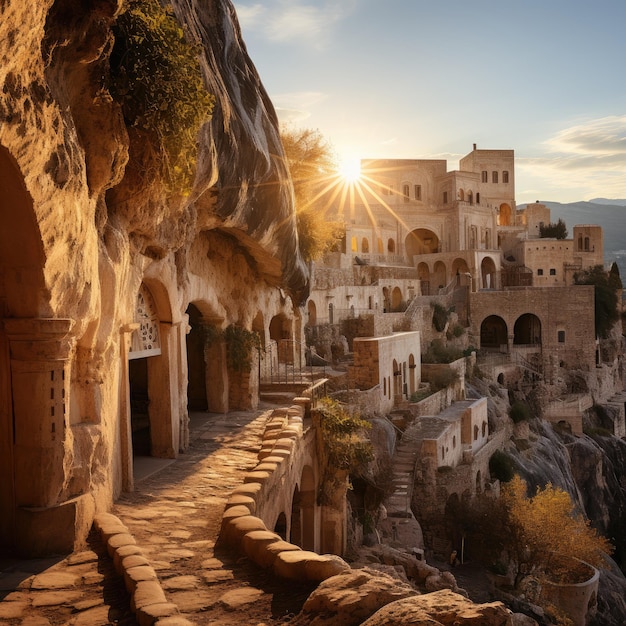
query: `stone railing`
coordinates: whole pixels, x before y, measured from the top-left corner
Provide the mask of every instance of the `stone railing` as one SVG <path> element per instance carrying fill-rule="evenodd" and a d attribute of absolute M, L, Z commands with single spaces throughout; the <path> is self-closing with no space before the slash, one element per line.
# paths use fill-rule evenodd
<path fill-rule="evenodd" d="M 292 580 L 318 582 L 350 569 L 349 565 L 337 555 L 320 555 L 284 540 L 280 535 L 268 529 L 262 518 L 264 504 L 272 500 L 271 493 L 284 475 L 284 469 L 290 467 L 294 450 L 302 442 L 304 406 L 308 399 L 303 398 L 301 402 L 287 409 L 275 409 L 266 426 L 257 466 L 245 476 L 243 484 L 234 489 L 223 514 L 219 542 L 242 552 L 252 561 L 262 568 L 271 569 L 276 576 Z"/>

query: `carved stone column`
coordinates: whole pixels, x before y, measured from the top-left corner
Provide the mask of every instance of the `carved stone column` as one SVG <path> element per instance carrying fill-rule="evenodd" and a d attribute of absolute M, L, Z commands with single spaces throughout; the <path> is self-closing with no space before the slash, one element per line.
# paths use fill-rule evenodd
<path fill-rule="evenodd" d="M 70 334 L 73 323 L 71 319 L 4 319 L 4 326 L 9 345 L 14 424 L 14 438 L 15 498 L 17 507 L 49 507 L 57 504 L 66 479 L 64 463 L 65 459 L 65 444 L 69 426 L 67 408 L 69 404 L 69 365 L 74 341 Z"/>

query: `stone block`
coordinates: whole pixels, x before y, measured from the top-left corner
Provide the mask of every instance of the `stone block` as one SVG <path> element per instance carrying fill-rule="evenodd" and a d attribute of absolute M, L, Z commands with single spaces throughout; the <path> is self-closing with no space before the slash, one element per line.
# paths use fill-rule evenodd
<path fill-rule="evenodd" d="M 136 614 L 138 610 L 151 605 L 162 604 L 166 604 L 167 603 L 164 592 L 157 580 L 150 580 L 148 581 L 139 581 L 131 598 L 131 608 Z"/>
<path fill-rule="evenodd" d="M 250 514 L 254 514 L 256 509 L 256 503 L 255 499 L 247 495 L 237 494 L 231 496 L 227 502 L 225 506 L 225 511 L 235 506 L 245 506 L 248 510 Z"/>
<path fill-rule="evenodd" d="M 158 581 L 156 573 L 152 567 L 148 565 L 140 565 L 124 570 L 124 580 L 127 591 L 131 594 L 133 594 L 139 583 L 146 581 Z"/>
<path fill-rule="evenodd" d="M 275 533 L 268 530 L 264 531 L 257 530 L 246 533 L 243 538 L 241 543 L 242 551 L 254 562 L 258 565 L 263 567 L 267 566 L 268 559 L 265 553 L 268 545 L 281 541 L 280 536 Z"/>
<path fill-rule="evenodd" d="M 122 565 L 124 558 L 133 555 L 139 555 L 143 556 L 143 552 L 140 547 L 135 544 L 131 544 L 122 546 L 116 549 L 113 555 L 113 561 L 115 569 L 120 576 L 123 572 L 123 565 Z"/>
<path fill-rule="evenodd" d="M 267 530 L 266 526 L 260 518 L 250 515 L 231 519 L 227 522 L 223 522 L 220 534 L 220 540 L 229 545 L 236 547 L 240 547 L 241 542 L 245 534 L 251 531 L 260 530 Z"/>
<path fill-rule="evenodd" d="M 165 621 L 161 618 L 172 618 L 176 619 L 175 616 L 179 616 L 179 612 L 176 604 L 166 603 L 153 604 L 137 609 L 136 616 L 139 626 L 151 626 L 154 624 L 162 625 Z M 175 624 L 179 625 L 183 623 L 177 621 L 175 622 L 169 622 L 173 625 Z M 183 622 L 188 624 L 189 622 L 183 619 Z"/>
<path fill-rule="evenodd" d="M 136 544 L 134 537 L 128 533 L 121 533 L 111 537 L 108 541 L 107 546 L 107 550 L 110 557 L 113 558 L 114 556 L 115 550 L 123 546 L 132 545 Z"/>
<path fill-rule="evenodd" d="M 263 551 L 258 551 L 256 563 L 261 567 L 266 568 L 271 568 L 279 554 L 286 551 L 301 551 L 301 548 L 295 545 L 281 539 L 278 540 L 266 545 Z"/>

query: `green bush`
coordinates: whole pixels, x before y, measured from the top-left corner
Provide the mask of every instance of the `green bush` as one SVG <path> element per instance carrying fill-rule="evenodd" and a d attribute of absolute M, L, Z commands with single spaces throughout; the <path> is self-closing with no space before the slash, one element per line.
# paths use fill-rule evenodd
<path fill-rule="evenodd" d="M 492 478 L 498 479 L 502 482 L 509 482 L 515 475 L 514 465 L 510 456 L 500 450 L 496 450 L 489 459 L 489 470 Z"/>
<path fill-rule="evenodd" d="M 432 341 L 427 350 L 422 356 L 422 363 L 434 364 L 439 363 L 450 363 L 458 359 L 463 357 L 463 351 L 455 347 L 447 346 L 442 339 L 437 338 Z"/>
<path fill-rule="evenodd" d="M 436 302 L 432 304 L 433 314 L 432 323 L 434 327 L 438 332 L 442 332 L 445 328 L 447 322 L 448 316 L 448 310 L 441 304 Z"/>
<path fill-rule="evenodd" d="M 340 403 L 327 397 L 321 399 L 316 408 L 321 415 L 320 426 L 322 436 L 329 463 L 333 468 L 351 471 L 357 471 L 374 458 L 371 442 L 360 435 L 361 431 L 371 428 L 371 423 L 355 415 L 348 413 Z"/>
<path fill-rule="evenodd" d="M 110 58 L 110 73 L 109 90 L 113 98 L 121 104 L 126 124 L 146 134 L 155 153 L 161 179 L 173 192 L 188 193 L 193 183 L 197 156 L 197 134 L 202 124 L 211 117 L 215 99 L 205 88 L 198 58 L 200 47 L 188 42 L 169 5 L 162 7 L 158 0 L 129 0 L 124 11 L 119 15 L 113 27 L 115 42 Z"/>
<path fill-rule="evenodd" d="M 453 385 L 459 381 L 459 375 L 457 371 L 450 368 L 444 368 L 431 373 L 429 377 L 429 381 L 431 386 L 431 390 L 434 392 L 441 390 Z"/>
<path fill-rule="evenodd" d="M 526 403 L 519 401 L 515 401 L 509 409 L 509 417 L 516 423 L 531 419 L 532 416 L 530 408 Z"/>

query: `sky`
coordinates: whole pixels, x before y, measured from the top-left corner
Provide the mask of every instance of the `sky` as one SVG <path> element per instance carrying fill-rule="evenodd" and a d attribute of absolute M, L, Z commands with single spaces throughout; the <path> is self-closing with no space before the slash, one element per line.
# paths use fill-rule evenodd
<path fill-rule="evenodd" d="M 516 158 L 516 204 L 538 201 L 572 202 L 597 198 L 626 198 L 626 0 L 234 0 L 247 50 L 282 122 L 290 127 L 316 129 L 327 139 L 341 159 L 380 158 L 447 158 L 449 171 L 457 169 L 459 158 L 470 152 L 475 142 L 479 149 L 514 149 Z"/>

